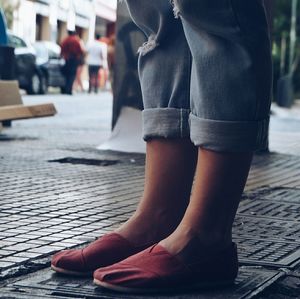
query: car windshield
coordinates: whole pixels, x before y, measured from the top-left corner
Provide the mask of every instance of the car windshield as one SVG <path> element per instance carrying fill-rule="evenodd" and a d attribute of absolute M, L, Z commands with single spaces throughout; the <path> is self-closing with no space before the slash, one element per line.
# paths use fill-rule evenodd
<path fill-rule="evenodd" d="M 15 48 L 21 48 L 26 47 L 26 43 L 20 38 L 14 35 L 10 34 L 8 36 L 8 42 L 9 46 L 11 46 Z"/>

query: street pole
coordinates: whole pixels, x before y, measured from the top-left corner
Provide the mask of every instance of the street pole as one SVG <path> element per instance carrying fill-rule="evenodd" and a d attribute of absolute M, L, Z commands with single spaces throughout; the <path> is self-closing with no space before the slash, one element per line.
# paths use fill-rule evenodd
<path fill-rule="evenodd" d="M 273 0 L 264 0 L 264 4 L 268 20 L 269 29 L 270 33 L 272 32 L 273 28 L 273 11 L 274 5 Z"/>
<path fill-rule="evenodd" d="M 282 33 L 281 36 L 281 40 L 280 57 L 280 77 L 283 77 L 285 73 L 286 69 L 286 61 L 287 43 L 287 38 L 285 33 Z"/>
<path fill-rule="evenodd" d="M 293 65 L 295 57 L 296 36 L 297 17 L 297 10 L 298 0 L 292 0 L 291 22 L 290 37 L 290 42 L 289 61 L 289 73 L 292 77 L 293 73 Z"/>
<path fill-rule="evenodd" d="M 4 14 L 1 8 L 0 9 L 0 45 L 6 45 L 7 43 L 7 41 L 6 22 Z"/>
<path fill-rule="evenodd" d="M 274 5 L 273 0 L 264 0 L 264 4 L 267 18 L 268 20 L 269 32 L 271 41 L 270 41 L 272 44 L 272 40 L 273 22 L 273 13 Z M 269 133 L 268 131 L 267 141 L 265 146 L 266 147 L 258 151 L 258 153 L 269 153 Z"/>
<path fill-rule="evenodd" d="M 290 32 L 289 39 L 290 37 L 289 50 L 288 73 L 285 75 L 280 77 L 277 83 L 277 104 L 281 107 L 289 108 L 293 105 L 294 99 L 293 77 L 296 63 L 295 55 L 296 51 L 296 36 L 297 16 L 297 12 L 298 0 L 291 0 L 291 23 Z M 283 44 L 282 51 L 285 49 Z M 282 57 L 284 54 L 282 52 Z"/>

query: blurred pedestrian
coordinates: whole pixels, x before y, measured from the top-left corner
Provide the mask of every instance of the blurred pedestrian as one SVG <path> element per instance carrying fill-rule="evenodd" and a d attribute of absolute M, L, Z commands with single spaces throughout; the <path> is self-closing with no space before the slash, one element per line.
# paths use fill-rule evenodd
<path fill-rule="evenodd" d="M 84 90 L 83 82 L 82 81 L 82 77 L 83 69 L 85 64 L 85 60 L 86 52 L 84 44 L 82 39 L 80 39 L 81 49 L 82 47 L 83 53 L 79 59 L 79 63 L 77 68 L 76 77 L 74 82 L 73 89 L 76 91 L 83 92 Z"/>
<path fill-rule="evenodd" d="M 100 71 L 100 85 L 102 89 L 106 87 L 109 79 L 109 71 L 110 73 L 109 64 L 109 48 L 111 41 L 112 40 L 108 37 L 101 37 L 100 41 L 103 43 L 104 52 L 103 67 Z"/>
<path fill-rule="evenodd" d="M 109 40 L 108 49 L 108 55 L 107 60 L 108 60 L 109 78 L 111 86 L 112 90 L 113 89 L 114 77 L 114 73 L 115 55 L 115 35 L 112 35 Z"/>
<path fill-rule="evenodd" d="M 76 77 L 77 67 L 79 66 L 80 60 L 84 52 L 81 46 L 79 37 L 77 36 L 76 32 L 72 31 L 68 31 L 68 35 L 63 41 L 61 45 L 61 55 L 65 60 L 65 65 L 63 69 L 63 73 L 65 77 L 66 83 L 65 81 L 65 86 L 63 89 L 63 93 L 72 95 L 72 90 L 74 81 Z"/>
<path fill-rule="evenodd" d="M 113 73 L 115 58 L 115 34 L 114 34 L 108 37 L 101 37 L 99 41 L 103 43 L 104 52 L 103 50 L 104 56 L 103 63 L 103 67 L 104 68 L 100 69 L 99 75 L 100 79 L 100 85 L 102 88 L 106 86 L 107 86 L 108 80 L 110 81 L 111 88 L 113 85 Z"/>
<path fill-rule="evenodd" d="M 87 60 L 89 76 L 89 93 L 91 93 L 93 89 L 96 93 L 98 92 L 99 84 L 99 70 L 105 66 L 105 55 L 106 57 L 105 49 L 105 45 L 104 43 L 100 41 L 101 35 L 97 34 L 96 33 L 95 38 L 92 42 L 88 43 L 86 50 L 87 52 Z"/>

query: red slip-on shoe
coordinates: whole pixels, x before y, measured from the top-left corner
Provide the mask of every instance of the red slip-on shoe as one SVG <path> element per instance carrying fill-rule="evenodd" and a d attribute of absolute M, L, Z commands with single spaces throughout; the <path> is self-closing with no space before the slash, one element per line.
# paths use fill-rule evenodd
<path fill-rule="evenodd" d="M 192 264 L 186 264 L 177 256 L 173 256 L 160 245 L 155 245 L 120 262 L 110 266 L 98 269 L 94 273 L 94 283 L 102 287 L 119 292 L 132 293 L 174 292 L 201 287 L 212 287 L 223 286 L 233 284 L 238 272 L 238 261 L 236 244 L 232 243 L 230 247 L 216 254 L 204 258 Z"/>
<path fill-rule="evenodd" d="M 51 263 L 51 267 L 54 271 L 65 274 L 79 276 L 92 276 L 93 271 L 100 267 L 104 267 L 118 262 L 130 256 L 147 248 L 150 245 L 139 246 L 135 246 L 120 235 L 116 233 L 110 233 L 101 237 L 84 248 L 75 250 L 65 250 L 53 255 Z"/>

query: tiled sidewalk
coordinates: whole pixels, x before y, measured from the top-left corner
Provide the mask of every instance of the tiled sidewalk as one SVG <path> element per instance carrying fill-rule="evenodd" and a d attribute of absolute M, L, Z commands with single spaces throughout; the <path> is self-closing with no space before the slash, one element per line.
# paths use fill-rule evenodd
<path fill-rule="evenodd" d="M 29 168 L 24 167 L 14 152 L 14 159 L 5 160 L 0 177 L 2 187 L 0 191 L 1 201 L 0 228 L 1 234 L 0 265 L 2 269 L 2 276 L 6 277 L 11 269 L 29 263 L 35 259 L 45 257 L 59 250 L 84 244 L 103 234 L 127 219 L 134 210 L 137 202 L 142 192 L 144 171 L 143 156 L 127 155 L 116 153 L 99 153 L 94 161 L 113 161 L 117 163 L 111 166 L 78 165 L 44 161 L 27 161 Z M 277 155 L 262 155 L 255 158 L 246 190 L 257 190 L 262 186 L 294 188 L 300 188 L 300 166 L 300 157 Z M 256 192 L 255 207 L 250 199 L 245 199 L 240 207 L 239 213 L 252 216 L 250 218 L 238 217 L 236 222 L 237 236 L 244 236 L 244 230 L 240 231 L 239 222 L 248 222 L 250 227 L 256 227 L 253 215 L 265 217 L 273 217 L 285 220 L 300 220 L 296 200 L 294 210 L 286 196 L 282 200 L 287 200 L 286 206 L 278 195 L 276 199 L 277 203 L 273 213 L 268 213 L 269 200 L 279 192 L 270 190 L 270 194 L 267 201 L 264 192 Z M 288 208 L 287 212 L 281 215 L 280 211 Z M 296 198 L 300 197 L 300 192 L 296 194 Z M 26 161 L 24 155 L 21 160 Z M 72 154 L 66 152 L 65 156 Z M 270 225 L 266 222 L 266 228 Z"/>
<path fill-rule="evenodd" d="M 39 298 L 57 298 L 53 294 L 65 295 L 91 296 L 88 298 L 137 298 L 133 296 L 119 297 L 95 288 L 89 281 L 64 279 L 54 274 L 48 269 L 35 273 L 38 268 L 43 268 L 49 265 L 49 255 L 61 249 L 82 245 L 103 234 L 127 219 L 132 212 L 142 191 L 144 169 L 141 156 L 102 153 L 97 155 L 97 160 L 119 161 L 116 165 L 108 166 L 76 165 L 45 162 L 36 162 L 35 167 L 30 167 L 31 177 L 26 179 L 19 167 L 18 160 L 14 158 L 16 169 L 10 161 L 11 181 L 7 180 L 7 189 L 0 192 L 4 202 L 1 208 L 1 259 L 3 270 L 1 274 L 3 279 L 14 278 L 3 291 L 18 298 L 30 298 L 34 294 Z M 235 287 L 222 291 L 208 291 L 203 298 L 251 298 L 258 288 L 264 289 L 272 282 L 286 275 L 286 271 L 293 273 L 299 262 L 300 254 L 300 206 L 299 202 L 300 192 L 299 176 L 300 167 L 286 176 L 283 185 L 280 178 L 287 166 L 300 165 L 300 157 L 277 155 L 260 155 L 255 159 L 245 195 L 241 204 L 234 228 L 234 236 L 239 246 L 240 261 L 242 265 L 240 275 Z M 202 298 L 199 293 L 181 294 L 179 298 Z M 18 276 L 30 272 L 34 273 L 28 276 Z M 169 294 L 170 299 L 179 295 Z M 50 165 L 41 167 L 45 163 Z"/>
<path fill-rule="evenodd" d="M 32 127 L 26 123 L 30 132 L 35 132 L 34 138 L 29 138 L 24 128 L 12 128 L 7 135 L 0 135 L 0 162 L 1 166 L 0 181 L 0 236 L 1 298 L 141 298 L 141 296 L 131 296 L 111 293 L 94 287 L 90 280 L 68 279 L 52 273 L 48 268 L 50 255 L 59 250 L 83 245 L 117 226 L 131 215 L 143 190 L 144 164 L 144 155 L 99 152 L 93 149 L 94 139 L 78 140 L 74 137 L 78 134 L 82 137 L 89 134 L 89 125 L 85 122 L 82 126 L 86 131 L 71 130 L 72 126 L 66 129 L 66 124 L 60 123 L 56 129 L 62 128 L 66 131 L 52 132 L 50 119 L 43 121 L 43 127 Z M 238 244 L 241 267 L 239 277 L 233 287 L 221 290 L 194 291 L 185 293 L 150 296 L 144 298 L 293 298 L 300 298 L 300 156 L 280 154 L 263 154 L 255 157 L 246 189 L 234 227 L 234 237 Z M 90 126 L 94 128 L 95 120 L 81 119 L 90 122 Z M 60 163 L 56 160 L 65 158 L 66 163 Z M 99 103 L 89 102 L 90 108 Z M 80 129 L 80 123 L 76 122 L 76 127 Z"/>

